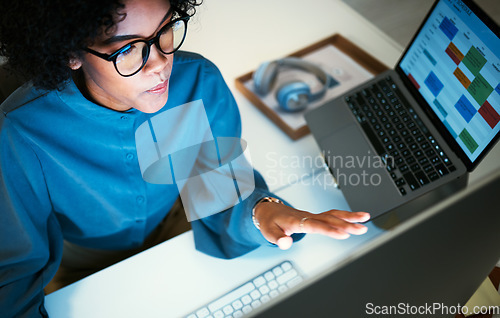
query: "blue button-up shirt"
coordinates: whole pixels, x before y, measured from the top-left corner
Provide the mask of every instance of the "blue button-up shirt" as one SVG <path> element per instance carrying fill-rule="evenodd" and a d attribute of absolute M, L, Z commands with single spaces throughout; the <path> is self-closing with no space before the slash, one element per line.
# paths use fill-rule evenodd
<path fill-rule="evenodd" d="M 174 184 L 154 184 L 145 182 L 141 174 L 134 135 L 138 127 L 152 116 L 133 109 L 125 112 L 119 112 L 99 106 L 85 99 L 71 80 L 61 90 L 47 91 L 38 90 L 28 84 L 17 90 L 1 106 L 0 129 L 0 315 L 11 317 L 23 313 L 30 317 L 43 314 L 43 289 L 57 271 L 62 255 L 62 239 L 90 248 L 117 250 L 138 247 L 166 215 L 180 194 Z M 241 137 L 241 123 L 237 106 L 233 97 L 218 69 L 210 62 L 198 55 L 179 51 L 175 56 L 171 78 L 169 100 L 160 112 L 192 101 L 203 100 L 213 137 Z M 229 258 L 243 254 L 267 242 L 251 222 L 251 209 L 260 198 L 270 195 L 262 178 L 256 172 L 256 189 L 246 200 L 230 209 L 192 223 L 197 249 L 214 256 Z"/>

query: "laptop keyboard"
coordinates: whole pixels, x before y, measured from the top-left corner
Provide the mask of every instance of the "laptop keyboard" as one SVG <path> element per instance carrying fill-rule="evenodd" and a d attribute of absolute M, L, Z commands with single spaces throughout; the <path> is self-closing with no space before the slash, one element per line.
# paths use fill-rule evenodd
<path fill-rule="evenodd" d="M 454 165 L 407 100 L 390 77 L 387 77 L 345 98 L 345 100 L 377 152 L 384 162 L 385 166 L 401 195 L 406 195 L 409 191 L 413 191 L 430 183 L 457 169 Z"/>
<path fill-rule="evenodd" d="M 291 261 L 284 261 L 246 282 L 240 286 L 216 299 L 209 304 L 200 308 L 189 315 L 185 318 L 206 318 L 241 317 L 246 315 L 268 301 L 303 281 L 303 279 Z"/>

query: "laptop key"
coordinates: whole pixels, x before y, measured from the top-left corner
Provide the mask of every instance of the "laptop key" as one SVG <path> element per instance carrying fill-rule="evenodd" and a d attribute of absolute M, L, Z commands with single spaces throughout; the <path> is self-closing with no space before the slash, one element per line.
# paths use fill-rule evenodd
<path fill-rule="evenodd" d="M 440 164 L 435 167 L 438 173 L 442 176 L 443 176 L 449 173 L 448 169 L 442 164 Z"/>
<path fill-rule="evenodd" d="M 419 163 L 422 165 L 426 165 L 430 162 L 429 161 L 426 157 L 422 157 L 424 158 L 419 159 Z"/>
<path fill-rule="evenodd" d="M 366 122 L 364 122 L 360 124 L 360 125 L 368 138 L 375 149 L 378 155 L 383 155 L 385 152 L 383 145 L 380 142 L 376 135 L 371 128 Z"/>
<path fill-rule="evenodd" d="M 430 182 L 429 180 L 423 171 L 419 171 L 415 173 L 415 176 L 420 184 L 421 185 L 425 185 L 429 183 Z"/>
<path fill-rule="evenodd" d="M 419 188 L 420 188 L 419 182 L 416 180 L 412 173 L 408 172 L 404 174 L 403 173 L 403 177 L 407 183 L 411 190 L 415 190 Z"/>
<path fill-rule="evenodd" d="M 432 172 L 428 174 L 428 178 L 432 181 L 434 181 L 438 179 L 440 178 L 438 177 L 440 177 L 438 173 L 434 171 L 435 172 Z"/>
<path fill-rule="evenodd" d="M 400 187 L 404 185 L 405 184 L 406 184 L 405 180 L 403 178 L 399 178 L 399 179 L 395 181 L 396 186 Z"/>
<path fill-rule="evenodd" d="M 424 168 L 423 168 L 426 173 L 429 173 L 435 170 L 433 169 L 432 165 L 426 165 L 428 166 L 424 166 Z"/>

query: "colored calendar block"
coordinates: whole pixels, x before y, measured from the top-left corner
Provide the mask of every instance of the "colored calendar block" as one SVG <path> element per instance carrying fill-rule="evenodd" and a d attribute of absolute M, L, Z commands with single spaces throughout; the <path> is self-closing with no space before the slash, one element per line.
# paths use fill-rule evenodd
<path fill-rule="evenodd" d="M 469 123 L 472 118 L 476 113 L 477 111 L 468 99 L 463 95 L 461 97 L 455 105 L 455 107 L 462 116 L 467 123 Z"/>
<path fill-rule="evenodd" d="M 471 83 L 471 82 L 462 71 L 463 70 L 459 70 L 461 69 L 457 67 L 453 74 L 455 75 L 455 76 L 466 89 L 468 88 Z"/>
<path fill-rule="evenodd" d="M 465 56 L 462 62 L 470 71 L 473 75 L 478 76 L 480 71 L 487 61 L 483 56 L 475 47 L 471 47 L 468 52 Z"/>
<path fill-rule="evenodd" d="M 458 32 L 458 28 L 446 17 L 445 16 L 443 20 L 440 24 L 439 27 L 443 32 L 450 40 L 451 41 L 457 33 Z"/>
<path fill-rule="evenodd" d="M 478 111 L 492 129 L 497 125 L 500 120 L 500 116 L 491 105 L 487 100 L 480 108 Z"/>
<path fill-rule="evenodd" d="M 429 75 L 427 77 L 424 82 L 429 89 L 436 98 L 444 86 L 443 84 L 435 74 L 431 71 Z"/>

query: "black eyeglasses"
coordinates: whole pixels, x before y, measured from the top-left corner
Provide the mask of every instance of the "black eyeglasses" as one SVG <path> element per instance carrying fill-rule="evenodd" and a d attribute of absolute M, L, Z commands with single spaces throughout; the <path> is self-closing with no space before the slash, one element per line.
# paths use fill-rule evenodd
<path fill-rule="evenodd" d="M 144 66 L 149 58 L 150 48 L 153 44 L 164 54 L 171 54 L 178 50 L 184 41 L 187 31 L 187 23 L 190 18 L 188 14 L 184 14 L 179 18 L 172 20 L 159 30 L 155 37 L 149 40 L 136 40 L 129 43 L 111 54 L 100 53 L 88 48 L 85 48 L 86 51 L 107 61 L 113 62 L 116 70 L 121 76 L 127 77 L 132 76 L 139 72 Z"/>

